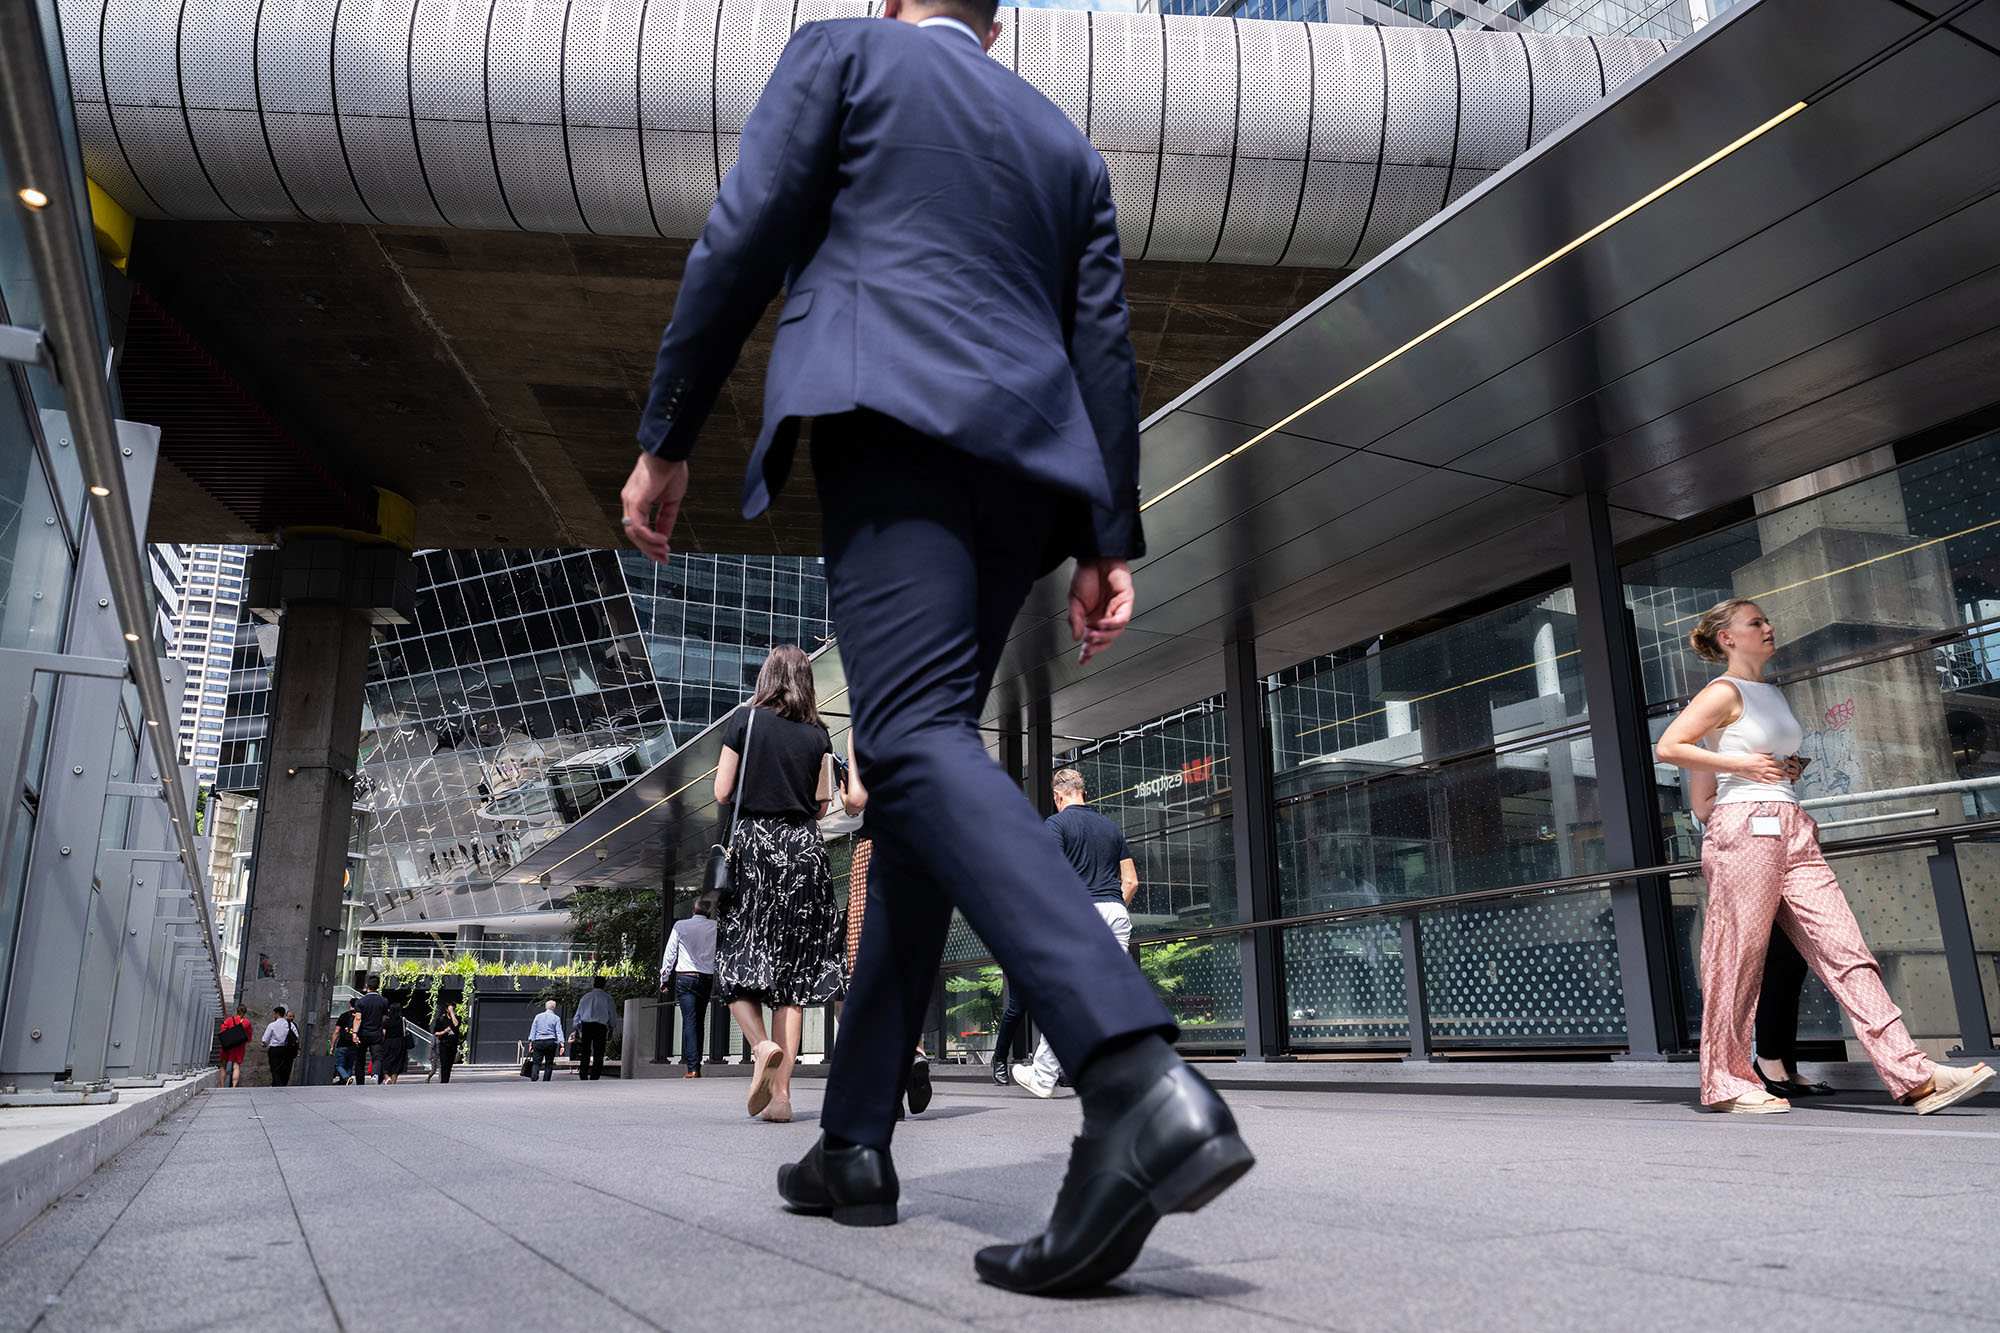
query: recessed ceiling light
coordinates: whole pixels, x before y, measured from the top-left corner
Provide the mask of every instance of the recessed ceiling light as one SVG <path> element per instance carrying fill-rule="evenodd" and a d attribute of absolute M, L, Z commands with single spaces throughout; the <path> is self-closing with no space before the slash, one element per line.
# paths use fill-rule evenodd
<path fill-rule="evenodd" d="M 48 196 L 43 192 L 32 187 L 27 187 L 18 191 L 18 197 L 30 209 L 38 210 L 45 207 L 50 201 Z"/>
<path fill-rule="evenodd" d="M 101 498 L 109 496 L 110 492 L 108 488 L 96 485 L 89 486 L 90 494 Z"/>

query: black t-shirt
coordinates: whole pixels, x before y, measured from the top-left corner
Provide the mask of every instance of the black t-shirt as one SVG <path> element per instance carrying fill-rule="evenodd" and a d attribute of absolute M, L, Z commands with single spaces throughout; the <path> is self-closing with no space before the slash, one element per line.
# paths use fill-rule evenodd
<path fill-rule="evenodd" d="M 388 1000 L 378 992 L 369 992 L 358 998 L 360 1017 L 360 1032 L 364 1041 L 379 1039 L 383 1029 L 384 1016 L 389 1006 Z"/>
<path fill-rule="evenodd" d="M 748 817 L 817 816 L 817 794 L 823 758 L 831 749 L 829 734 L 822 726 L 788 720 L 768 708 L 758 707 L 754 729 L 748 726 L 749 708 L 739 707 L 724 724 L 721 742 L 739 755 L 736 795 L 741 814 Z M 745 730 L 749 731 L 747 762 L 745 754 Z"/>
<path fill-rule="evenodd" d="M 1124 835 L 1113 821 L 1082 804 L 1075 804 L 1047 818 L 1046 825 L 1055 834 L 1065 855 L 1094 900 L 1124 904 L 1119 866 L 1132 855 Z"/>

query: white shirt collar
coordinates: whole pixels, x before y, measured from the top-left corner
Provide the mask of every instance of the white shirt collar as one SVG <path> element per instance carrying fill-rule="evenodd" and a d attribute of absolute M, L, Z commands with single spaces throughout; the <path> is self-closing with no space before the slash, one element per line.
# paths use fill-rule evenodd
<path fill-rule="evenodd" d="M 948 26 L 962 32 L 983 48 L 983 43 L 980 37 L 971 26 L 956 18 L 944 15 L 934 15 L 920 21 L 917 26 L 924 28 L 935 26 Z"/>

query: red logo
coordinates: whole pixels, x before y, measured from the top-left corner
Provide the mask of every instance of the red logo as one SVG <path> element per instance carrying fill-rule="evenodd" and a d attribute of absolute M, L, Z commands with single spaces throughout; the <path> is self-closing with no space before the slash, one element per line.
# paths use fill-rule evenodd
<path fill-rule="evenodd" d="M 1185 784 L 1204 782 L 1211 779 L 1214 761 L 1211 756 L 1183 763 L 1181 773 Z"/>

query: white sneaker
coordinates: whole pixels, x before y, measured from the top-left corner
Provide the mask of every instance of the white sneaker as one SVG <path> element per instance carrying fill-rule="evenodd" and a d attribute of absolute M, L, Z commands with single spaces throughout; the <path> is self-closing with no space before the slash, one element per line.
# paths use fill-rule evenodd
<path fill-rule="evenodd" d="M 1016 1084 L 1039 1098 L 1050 1099 L 1055 1091 L 1055 1081 L 1045 1079 L 1033 1064 L 1021 1063 L 1012 1066 L 1012 1075 Z"/>

